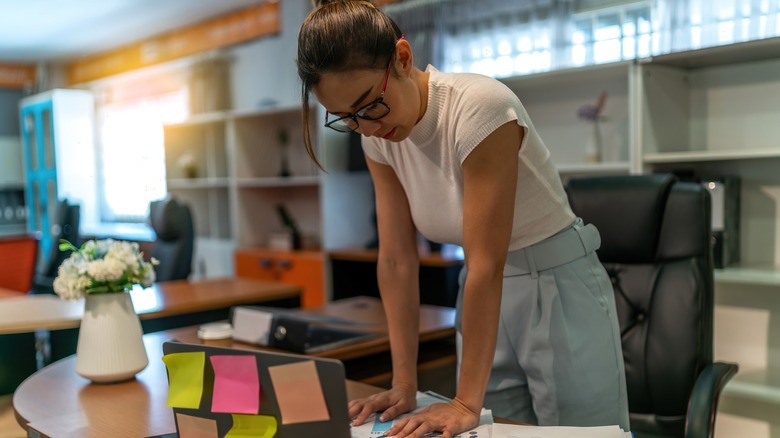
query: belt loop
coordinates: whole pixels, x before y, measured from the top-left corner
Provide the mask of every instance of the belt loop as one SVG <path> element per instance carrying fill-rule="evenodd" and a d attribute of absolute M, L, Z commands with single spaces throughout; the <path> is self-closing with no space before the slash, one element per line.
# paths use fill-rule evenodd
<path fill-rule="evenodd" d="M 585 231 L 585 227 L 581 227 L 579 228 L 575 228 L 576 233 L 583 250 L 583 254 L 585 255 L 589 254 L 589 250 L 588 246 L 590 246 L 586 243 L 582 233 Z"/>
<path fill-rule="evenodd" d="M 533 255 L 533 247 L 531 246 L 523 249 L 530 273 L 531 278 L 534 279 L 538 278 L 538 273 Z"/>

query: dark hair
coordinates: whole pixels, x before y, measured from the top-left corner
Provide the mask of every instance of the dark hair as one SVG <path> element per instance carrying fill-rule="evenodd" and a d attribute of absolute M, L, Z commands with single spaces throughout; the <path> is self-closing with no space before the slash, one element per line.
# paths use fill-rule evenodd
<path fill-rule="evenodd" d="M 314 1 L 318 7 L 311 12 L 302 24 L 298 37 L 297 66 L 302 85 L 301 89 L 304 145 L 310 157 L 321 170 L 322 166 L 318 160 L 312 142 L 309 120 L 309 95 L 311 88 L 319 82 L 323 73 L 368 69 L 384 70 L 394 54 L 396 41 L 402 37 L 401 31 L 392 19 L 368 1 L 348 0 Z"/>

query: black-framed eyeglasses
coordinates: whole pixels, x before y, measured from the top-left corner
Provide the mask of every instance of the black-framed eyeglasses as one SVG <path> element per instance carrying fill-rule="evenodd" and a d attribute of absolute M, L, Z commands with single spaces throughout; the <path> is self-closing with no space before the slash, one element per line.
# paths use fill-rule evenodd
<path fill-rule="evenodd" d="M 356 130 L 359 126 L 358 118 L 374 121 L 382 118 L 389 114 L 390 110 L 389 106 L 384 102 L 383 98 L 389 78 L 389 75 L 394 57 L 392 57 L 388 65 L 382 86 L 380 95 L 376 99 L 360 108 L 353 113 L 347 115 L 328 122 L 329 113 L 326 112 L 325 126 L 339 132 L 350 132 Z"/>

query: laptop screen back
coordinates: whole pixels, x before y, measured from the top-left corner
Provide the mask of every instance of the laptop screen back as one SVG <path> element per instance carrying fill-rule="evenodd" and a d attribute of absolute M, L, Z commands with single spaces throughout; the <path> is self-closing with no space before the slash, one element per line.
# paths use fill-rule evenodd
<path fill-rule="evenodd" d="M 163 345 L 163 359 L 167 367 L 169 385 L 168 404 L 173 409 L 178 436 L 225 436 L 229 433 L 235 436 L 273 436 L 281 438 L 308 436 L 324 436 L 338 438 L 350 436 L 344 367 L 340 361 L 293 354 L 237 349 L 166 341 Z"/>

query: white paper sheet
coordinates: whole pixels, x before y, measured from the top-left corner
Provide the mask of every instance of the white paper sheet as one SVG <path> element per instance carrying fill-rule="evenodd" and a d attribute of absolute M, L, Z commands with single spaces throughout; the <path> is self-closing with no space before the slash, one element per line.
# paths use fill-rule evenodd
<path fill-rule="evenodd" d="M 393 420 L 383 423 L 379 421 L 377 416 L 372 416 L 363 424 L 359 426 L 351 428 L 351 438 L 377 438 L 384 437 L 384 433 L 397 421 L 412 414 L 405 414 Z M 477 428 L 455 436 L 452 438 L 491 438 L 492 427 L 493 419 L 491 410 L 483 409 L 481 413 L 480 422 Z M 427 393 L 417 392 L 417 402 L 418 408 L 411 413 L 415 413 L 434 403 L 446 402 L 447 399 L 432 393 Z M 440 437 L 440 434 L 429 434 L 425 437 Z"/>
<path fill-rule="evenodd" d="M 493 425 L 492 438 L 569 438 L 573 437 L 582 438 L 632 438 L 631 432 L 625 432 L 617 425 L 609 426 L 587 427 L 544 426 L 523 426 L 497 423 Z"/>

